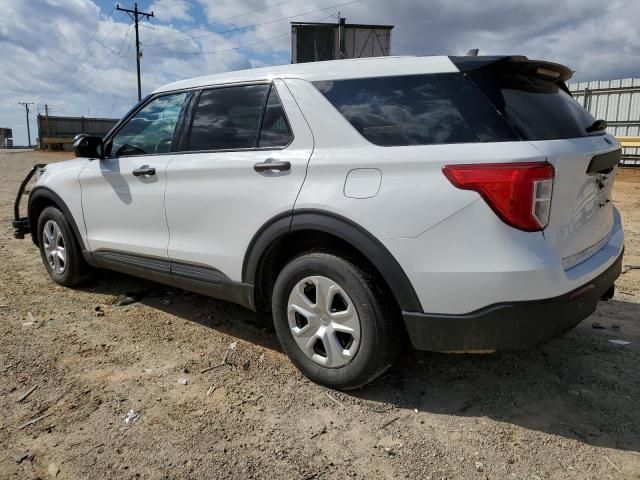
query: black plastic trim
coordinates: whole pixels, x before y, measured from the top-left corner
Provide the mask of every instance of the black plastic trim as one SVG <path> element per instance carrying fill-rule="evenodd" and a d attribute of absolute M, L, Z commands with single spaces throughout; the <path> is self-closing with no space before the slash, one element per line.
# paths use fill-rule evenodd
<path fill-rule="evenodd" d="M 26 186 L 28 183 L 38 170 L 46 166 L 46 164 L 34 164 L 19 186 L 14 203 L 14 219 L 12 222 L 12 226 L 14 230 L 14 237 L 17 239 L 23 239 L 25 234 L 31 233 L 31 228 L 28 216 L 24 217 L 20 217 L 20 206 Z"/>
<path fill-rule="evenodd" d="M 242 274 L 242 281 L 246 283 L 255 284 L 258 271 L 264 255 L 272 244 L 279 238 L 290 232 L 291 222 L 293 216 L 292 212 L 285 212 L 274 217 L 265 223 L 254 235 L 248 247 L 243 261 Z"/>
<path fill-rule="evenodd" d="M 34 215 L 32 208 L 37 199 L 44 198 L 60 209 L 71 226 L 79 246 L 81 250 L 86 250 L 83 240 L 77 225 L 69 209 L 60 196 L 47 187 L 42 186 L 40 187 L 36 187 L 30 192 L 28 203 L 28 216 L 30 228 L 32 235 L 32 239 L 35 244 L 39 246 L 39 241 L 37 227 L 38 218 Z"/>
<path fill-rule="evenodd" d="M 438 351 L 463 351 L 525 348 L 539 344 L 571 329 L 594 312 L 600 299 L 608 294 L 621 272 L 624 250 L 607 270 L 586 284 L 568 293 L 555 297 L 540 300 L 508 302 L 491 305 L 464 315 L 431 314 L 403 311 L 403 317 L 412 343 L 415 349 Z"/>
<path fill-rule="evenodd" d="M 171 273 L 171 266 L 169 260 L 134 254 L 108 250 L 97 250 L 93 252 L 93 257 L 98 265 L 105 263 L 114 263 L 129 267 L 136 269 L 141 269 L 156 273 L 170 275 Z"/>
<path fill-rule="evenodd" d="M 601 173 L 607 173 L 620 163 L 623 149 L 619 148 L 615 150 L 593 156 L 588 167 L 587 172 L 588 174 Z"/>
<path fill-rule="evenodd" d="M 277 216 L 261 227 L 252 240 L 247 250 L 243 264 L 243 282 L 255 284 L 259 267 L 264 256 L 274 241 L 290 232 L 306 230 L 317 231 L 331 234 L 342 239 L 367 257 L 384 278 L 402 309 L 408 311 L 421 311 L 421 305 L 413 287 L 401 266 L 384 245 L 367 230 L 346 218 L 334 213 L 320 210 L 304 209 Z"/>
<path fill-rule="evenodd" d="M 212 297 L 236 303 L 255 311 L 254 296 L 254 286 L 233 281 L 223 273 L 212 267 L 186 262 L 178 262 L 163 258 L 104 249 L 99 249 L 92 253 L 91 260 L 97 267 L 113 270 L 191 291 Z"/>

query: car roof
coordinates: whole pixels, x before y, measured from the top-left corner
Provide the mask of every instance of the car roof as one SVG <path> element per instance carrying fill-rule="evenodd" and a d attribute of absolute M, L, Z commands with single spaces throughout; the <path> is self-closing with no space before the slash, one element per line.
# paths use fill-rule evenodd
<path fill-rule="evenodd" d="M 448 56 L 427 56 L 423 57 L 407 56 L 387 56 L 314 62 L 273 66 L 234 71 L 197 77 L 173 82 L 156 89 L 153 93 L 165 92 L 193 88 L 246 82 L 269 81 L 275 78 L 300 79 L 311 81 L 333 80 L 355 78 L 418 74 L 459 72 Z"/>

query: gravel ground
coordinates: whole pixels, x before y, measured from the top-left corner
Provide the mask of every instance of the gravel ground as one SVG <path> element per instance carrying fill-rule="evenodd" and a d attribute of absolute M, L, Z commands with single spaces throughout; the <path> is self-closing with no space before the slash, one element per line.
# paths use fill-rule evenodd
<path fill-rule="evenodd" d="M 0 478 L 125 479 L 191 478 L 195 479 L 284 478 L 301 479 L 384 478 L 467 479 L 640 478 L 640 270 L 631 270 L 619 279 L 616 299 L 600 305 L 598 312 L 567 334 L 540 347 L 521 352 L 500 352 L 488 355 L 450 355 L 409 351 L 393 369 L 365 389 L 347 394 L 314 385 L 297 372 L 280 351 L 268 316 L 254 314 L 237 306 L 114 273 L 100 272 L 96 281 L 76 290 L 63 288 L 49 281 L 32 241 L 13 239 L 9 222 L 17 186 L 33 161 L 57 161 L 65 156 L 33 152 L 0 154 L 0 288 Z M 626 170 L 619 173 L 613 201 L 623 213 L 627 237 L 626 264 L 640 264 L 640 171 Z M 134 291 L 139 302 L 117 307 L 118 299 Z M 141 415 L 127 425 L 123 419 L 130 409 Z M 611 338 L 632 341 L 628 346 L 613 345 Z M 203 369 L 219 365 L 226 356 L 227 364 L 202 373 Z"/>

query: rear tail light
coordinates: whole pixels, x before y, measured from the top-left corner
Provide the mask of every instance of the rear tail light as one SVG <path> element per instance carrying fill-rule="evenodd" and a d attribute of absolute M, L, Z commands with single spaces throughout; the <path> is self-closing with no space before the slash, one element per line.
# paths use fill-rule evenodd
<path fill-rule="evenodd" d="M 443 167 L 443 173 L 452 184 L 458 188 L 478 192 L 499 217 L 507 224 L 524 231 L 541 231 L 548 225 L 552 197 L 554 170 L 553 166 L 546 162 L 528 162 L 526 163 L 504 163 L 449 165 Z"/>

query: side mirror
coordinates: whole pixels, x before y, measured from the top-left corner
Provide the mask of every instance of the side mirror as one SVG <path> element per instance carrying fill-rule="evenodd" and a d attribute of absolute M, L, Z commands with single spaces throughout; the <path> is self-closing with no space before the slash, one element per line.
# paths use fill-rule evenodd
<path fill-rule="evenodd" d="M 86 134 L 78 134 L 74 139 L 73 149 L 76 157 L 89 158 L 95 158 L 104 159 L 104 152 L 103 141 L 101 137 L 94 136 L 90 136 Z"/>

